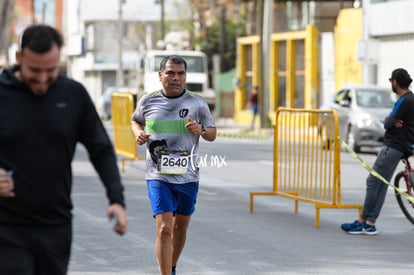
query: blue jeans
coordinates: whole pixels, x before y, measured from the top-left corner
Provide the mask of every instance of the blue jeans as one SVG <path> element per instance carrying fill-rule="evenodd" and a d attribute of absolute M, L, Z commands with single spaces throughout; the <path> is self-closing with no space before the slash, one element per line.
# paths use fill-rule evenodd
<path fill-rule="evenodd" d="M 366 182 L 366 193 L 362 212 L 361 217 L 363 220 L 367 220 L 375 224 L 376 221 L 379 215 L 385 199 L 388 188 L 388 186 L 379 179 L 370 174 L 368 175 Z M 373 169 L 377 172 L 384 178 L 388 181 L 390 181 L 397 167 L 400 160 L 403 156 L 403 153 L 397 150 L 387 146 L 383 146 L 378 154 L 374 164 Z"/>

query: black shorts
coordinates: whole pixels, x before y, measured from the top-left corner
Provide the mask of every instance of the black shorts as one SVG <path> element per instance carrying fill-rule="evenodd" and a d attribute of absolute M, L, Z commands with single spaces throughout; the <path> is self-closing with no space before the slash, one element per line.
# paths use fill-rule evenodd
<path fill-rule="evenodd" d="M 72 235 L 72 229 L 71 225 L 67 225 L 52 227 L 16 226 L 0 225 L 0 274 L 27 275 L 66 275 L 70 258 Z"/>

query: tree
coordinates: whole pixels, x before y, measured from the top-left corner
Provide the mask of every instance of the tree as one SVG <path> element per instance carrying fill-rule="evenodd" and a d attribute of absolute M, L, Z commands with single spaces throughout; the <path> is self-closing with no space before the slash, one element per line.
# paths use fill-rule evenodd
<path fill-rule="evenodd" d="M 207 28 L 207 33 L 205 37 L 199 37 L 197 43 L 201 46 L 201 50 L 209 56 L 213 56 L 215 54 L 220 54 L 220 47 L 223 47 L 222 54 L 221 59 L 222 59 L 221 63 L 222 65 L 221 70 L 226 71 L 231 69 L 235 67 L 237 46 L 237 38 L 244 35 L 244 24 L 241 22 L 235 22 L 231 20 L 225 20 L 224 35 L 221 35 L 222 29 L 222 22 L 220 19 L 216 19 L 212 25 Z"/>
<path fill-rule="evenodd" d="M 192 14 L 192 45 L 194 45 L 211 57 L 216 54 L 219 54 L 221 58 L 221 71 L 226 71 L 235 67 L 237 37 L 245 35 L 246 25 L 244 13 L 245 9 L 245 3 L 232 0 L 228 1 L 218 0 L 213 1 L 205 0 L 193 0 L 187 2 L 191 6 Z M 209 68 L 212 69 L 212 61 L 210 57 L 209 62 Z"/>
<path fill-rule="evenodd" d="M 182 19 L 176 21 L 172 23 L 177 29 L 189 31 L 190 37 L 190 48 L 199 49 L 204 52 L 209 56 L 209 69 L 212 70 L 212 56 L 218 54 L 221 56 L 221 71 L 226 71 L 235 67 L 236 58 L 237 38 L 244 35 L 256 25 L 255 23 L 248 23 L 249 20 L 253 20 L 256 18 L 247 15 L 254 11 L 258 0 L 198 0 L 187 0 L 185 3 L 188 9 L 182 9 L 182 2 L 177 4 L 177 8 L 182 10 Z"/>

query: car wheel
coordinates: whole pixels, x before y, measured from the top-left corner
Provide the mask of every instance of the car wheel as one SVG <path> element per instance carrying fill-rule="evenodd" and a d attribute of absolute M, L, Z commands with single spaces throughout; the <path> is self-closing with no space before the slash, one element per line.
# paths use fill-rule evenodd
<path fill-rule="evenodd" d="M 353 133 L 352 128 L 353 127 L 349 126 L 347 136 L 347 143 L 352 149 L 354 151 L 357 153 L 360 153 L 360 146 L 357 145 L 354 134 Z"/>

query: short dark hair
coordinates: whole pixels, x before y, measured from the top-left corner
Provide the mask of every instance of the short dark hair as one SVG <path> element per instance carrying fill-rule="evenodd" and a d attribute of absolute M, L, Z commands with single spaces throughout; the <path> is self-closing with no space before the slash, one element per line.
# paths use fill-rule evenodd
<path fill-rule="evenodd" d="M 181 57 L 177 55 L 168 55 L 163 58 L 160 63 L 160 71 L 163 71 L 167 62 L 170 61 L 175 64 L 184 64 L 185 70 L 186 72 L 187 70 L 187 64 L 185 60 Z"/>
<path fill-rule="evenodd" d="M 390 79 L 388 80 L 396 80 L 398 84 L 401 88 L 408 88 L 410 85 L 412 81 L 412 80 L 410 76 L 406 70 L 402 68 L 398 68 L 393 71 Z"/>
<path fill-rule="evenodd" d="M 54 28 L 47 25 L 39 24 L 37 25 L 32 25 L 25 29 L 21 37 L 20 46 L 20 50 L 27 48 L 37 53 L 45 53 L 49 51 L 55 43 L 59 49 L 63 46 L 63 38 L 61 34 Z"/>

